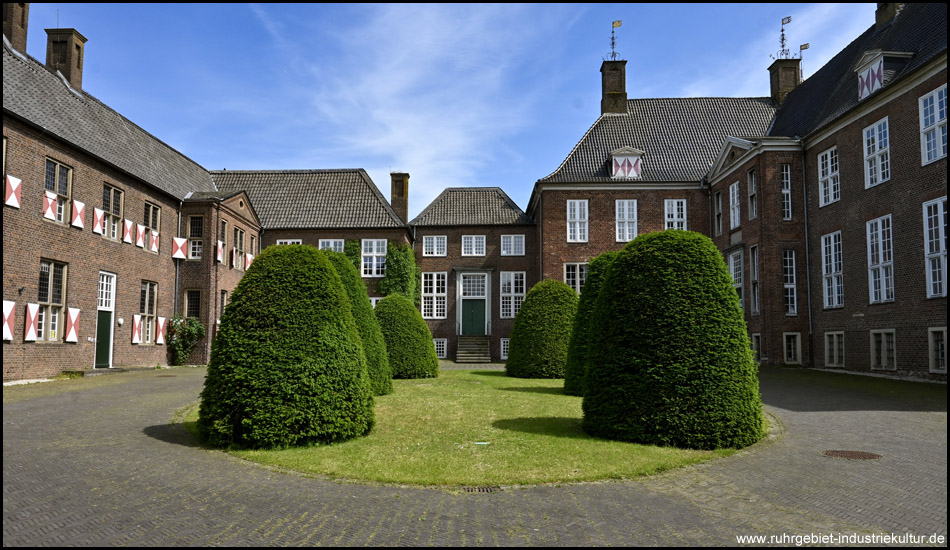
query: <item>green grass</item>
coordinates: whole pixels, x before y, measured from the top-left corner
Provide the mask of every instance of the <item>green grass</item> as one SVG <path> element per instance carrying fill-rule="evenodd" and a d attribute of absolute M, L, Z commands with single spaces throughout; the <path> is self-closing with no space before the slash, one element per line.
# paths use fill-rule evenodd
<path fill-rule="evenodd" d="M 590 438 L 581 431 L 581 398 L 562 394 L 563 380 L 513 379 L 498 371 L 448 371 L 441 371 L 438 379 L 396 380 L 394 394 L 376 397 L 376 426 L 368 436 L 339 444 L 266 451 L 232 451 L 235 455 L 264 465 L 335 478 L 414 485 L 497 486 L 632 478 L 728 455 L 732 450 L 698 451 L 633 444 Z M 196 418 L 196 410 L 184 419 L 190 425 Z"/>

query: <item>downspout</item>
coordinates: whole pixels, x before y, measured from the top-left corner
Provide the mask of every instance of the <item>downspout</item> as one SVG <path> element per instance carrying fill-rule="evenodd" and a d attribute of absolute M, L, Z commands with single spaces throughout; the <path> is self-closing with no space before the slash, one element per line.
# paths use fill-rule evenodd
<path fill-rule="evenodd" d="M 803 193 L 803 217 L 805 241 L 806 281 L 806 296 L 808 308 L 808 317 L 809 365 L 814 367 L 814 350 L 812 300 L 811 274 L 810 259 L 810 246 L 809 235 L 807 190 L 806 175 L 806 149 L 804 145 L 804 141 L 800 139 L 799 141 L 802 147 L 802 171 Z"/>
<path fill-rule="evenodd" d="M 179 313 L 179 296 L 180 274 L 180 260 L 175 257 L 175 285 L 174 308 L 174 313 Z M 177 224 L 176 237 L 180 238 L 181 220 L 181 212 L 183 205 L 183 201 L 179 200 L 179 207 L 177 213 Z"/>

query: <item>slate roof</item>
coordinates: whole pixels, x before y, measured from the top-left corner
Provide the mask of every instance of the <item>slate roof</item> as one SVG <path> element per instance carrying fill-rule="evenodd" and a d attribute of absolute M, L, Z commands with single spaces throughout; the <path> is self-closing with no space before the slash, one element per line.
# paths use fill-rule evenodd
<path fill-rule="evenodd" d="M 803 137 L 834 121 L 858 105 L 858 78 L 855 69 L 865 52 L 876 50 L 915 53 L 906 63 L 890 64 L 885 59 L 885 86 L 889 86 L 937 57 L 947 49 L 947 5 L 943 3 L 907 4 L 893 21 L 878 29 L 873 25 L 813 75 L 788 94 L 775 118 L 775 122 L 769 134 L 774 136 Z"/>
<path fill-rule="evenodd" d="M 644 151 L 641 176 L 640 182 L 699 182 L 714 162 L 726 137 L 760 136 L 766 134 L 776 109 L 770 98 L 661 98 L 657 99 L 629 99 L 626 114 L 607 113 L 600 116 L 558 168 L 551 174 L 541 179 L 538 183 L 579 183 L 612 182 L 609 169 L 609 152 L 624 147 L 634 147 Z"/>
<path fill-rule="evenodd" d="M 517 225 L 530 224 L 534 222 L 498 187 L 463 187 L 459 188 L 447 188 L 415 218 L 409 224 L 416 226 L 488 225 Z"/>
<path fill-rule="evenodd" d="M 115 167 L 178 199 L 182 199 L 191 191 L 214 191 L 212 179 L 205 169 L 105 105 L 87 92 L 71 90 L 60 77 L 50 71 L 32 57 L 13 51 L 4 36 L 3 59 L 3 116 L 13 115 Z"/>
<path fill-rule="evenodd" d="M 211 175 L 220 191 L 246 191 L 264 229 L 351 228 L 398 228 L 406 226 L 382 195 L 364 169 L 328 169 L 324 170 L 306 170 L 212 171 Z"/>

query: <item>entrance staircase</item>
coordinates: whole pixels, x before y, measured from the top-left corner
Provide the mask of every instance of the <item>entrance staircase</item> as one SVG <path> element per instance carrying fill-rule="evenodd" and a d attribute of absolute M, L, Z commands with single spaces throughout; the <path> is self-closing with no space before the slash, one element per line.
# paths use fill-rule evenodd
<path fill-rule="evenodd" d="M 456 363 L 491 363 L 490 344 L 490 336 L 459 336 L 456 358 Z"/>

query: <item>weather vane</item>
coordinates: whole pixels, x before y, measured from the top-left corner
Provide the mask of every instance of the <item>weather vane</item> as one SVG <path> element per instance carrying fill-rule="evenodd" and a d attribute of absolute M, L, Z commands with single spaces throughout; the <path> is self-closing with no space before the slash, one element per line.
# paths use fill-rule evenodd
<path fill-rule="evenodd" d="M 612 22 L 611 39 L 611 52 L 610 57 L 613 62 L 617 59 L 617 53 L 615 49 L 615 29 L 622 25 L 622 20 L 616 20 Z"/>
<path fill-rule="evenodd" d="M 786 17 L 782 18 L 782 24 L 780 38 L 780 44 L 781 48 L 776 54 L 771 56 L 774 59 L 789 59 L 793 57 L 787 47 L 787 42 L 785 32 L 785 26 L 793 21 L 791 15 Z M 808 48 L 809 44 L 804 44 L 800 46 L 799 55 L 799 59 L 801 56 L 801 51 Z"/>

